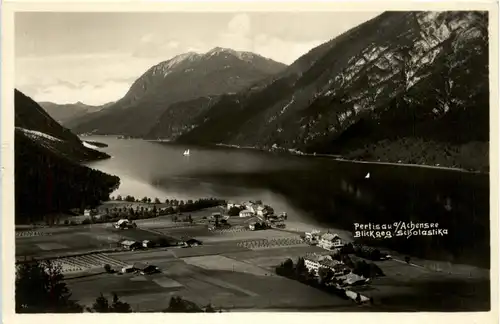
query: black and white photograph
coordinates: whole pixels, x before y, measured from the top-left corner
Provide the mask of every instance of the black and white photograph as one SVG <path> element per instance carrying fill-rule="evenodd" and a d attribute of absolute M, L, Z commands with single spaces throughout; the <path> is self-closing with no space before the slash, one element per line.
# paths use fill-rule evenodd
<path fill-rule="evenodd" d="M 490 149 L 493 109 L 498 110 L 498 102 L 492 101 L 491 68 L 499 69 L 490 46 L 497 46 L 496 7 L 484 6 L 477 10 L 454 8 L 398 10 L 359 3 L 356 8 L 330 5 L 331 10 L 264 10 L 237 10 L 176 10 L 172 3 L 168 11 L 78 10 L 23 10 L 12 12 L 12 87 L 3 85 L 2 94 L 12 96 L 12 106 L 2 107 L 2 128 L 9 122 L 12 141 L 8 146 L 2 129 L 2 155 L 9 148 L 12 160 L 10 189 L 12 209 L 12 229 L 2 226 L 3 234 L 13 236 L 9 249 L 15 264 L 5 263 L 2 270 L 12 267 L 11 297 L 15 314 L 80 313 L 211 313 L 272 312 L 317 313 L 492 312 L 495 307 L 497 274 L 492 253 L 497 245 L 496 208 L 490 208 L 490 190 L 498 179 L 489 176 L 498 162 Z"/>

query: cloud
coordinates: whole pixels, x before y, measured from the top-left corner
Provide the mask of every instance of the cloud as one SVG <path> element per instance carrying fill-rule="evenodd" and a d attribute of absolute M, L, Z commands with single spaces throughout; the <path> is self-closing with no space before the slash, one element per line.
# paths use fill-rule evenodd
<path fill-rule="evenodd" d="M 82 55 L 36 58 L 21 58 L 16 60 L 16 87 L 36 100 L 43 101 L 53 101 L 57 103 L 75 102 L 80 101 L 90 104 L 101 104 L 119 99 L 125 95 L 132 83 L 150 67 L 158 62 L 156 58 L 135 58 L 125 54 L 113 55 L 97 54 L 99 55 Z"/>
<path fill-rule="evenodd" d="M 313 48 L 327 41 L 327 39 L 310 40 L 298 41 L 289 38 L 263 33 L 255 33 L 252 29 L 252 22 L 249 15 L 244 14 L 235 15 L 228 23 L 226 30 L 219 34 L 216 40 L 217 46 L 226 47 L 242 51 L 250 51 L 275 60 L 287 64 L 291 64 L 299 57 L 306 53 Z"/>
<path fill-rule="evenodd" d="M 251 30 L 251 22 L 250 17 L 246 14 L 238 14 L 231 19 L 228 24 L 228 32 L 233 34 L 237 34 L 243 36 L 245 36 L 249 34 Z"/>
<path fill-rule="evenodd" d="M 147 34 L 143 36 L 142 36 L 140 40 L 143 43 L 148 43 L 152 41 L 153 41 L 154 37 L 154 35 L 152 34 Z"/>
<path fill-rule="evenodd" d="M 150 25 L 133 23 L 127 24 L 119 23 L 119 29 L 125 36 L 122 41 L 109 33 L 108 38 L 91 37 L 84 33 L 79 37 L 72 36 L 63 42 L 58 39 L 50 45 L 45 41 L 50 38 L 46 35 L 57 35 L 52 31 L 41 37 L 31 36 L 36 40 L 25 39 L 25 46 L 29 51 L 16 51 L 16 87 L 37 100 L 50 100 L 56 102 L 73 102 L 80 101 L 92 104 L 100 104 L 117 100 L 124 96 L 133 82 L 151 67 L 176 55 L 190 51 L 203 53 L 217 46 L 243 51 L 250 51 L 286 64 L 290 64 L 313 48 L 323 43 L 356 24 L 367 18 L 367 14 L 355 16 L 351 15 L 326 15 L 283 14 L 279 15 L 238 13 L 231 15 L 212 15 L 206 24 L 201 18 L 183 18 L 166 25 L 160 24 L 154 27 L 144 27 Z M 94 33 L 104 33 L 101 29 L 94 30 L 85 24 L 85 31 L 90 30 Z M 90 45 L 81 47 L 86 39 Z M 88 53 L 89 48 L 100 53 Z"/>
<path fill-rule="evenodd" d="M 123 96 L 128 90 L 131 85 L 127 82 L 117 82 L 109 81 L 104 84 L 96 85 L 87 84 L 81 87 L 74 88 L 63 84 L 58 84 L 45 87 L 36 93 L 28 94 L 38 102 L 48 101 L 61 104 L 70 103 L 74 103 L 80 101 L 90 105 L 100 105 L 114 100 Z M 26 90 L 22 87 L 20 87 L 21 92 Z"/>

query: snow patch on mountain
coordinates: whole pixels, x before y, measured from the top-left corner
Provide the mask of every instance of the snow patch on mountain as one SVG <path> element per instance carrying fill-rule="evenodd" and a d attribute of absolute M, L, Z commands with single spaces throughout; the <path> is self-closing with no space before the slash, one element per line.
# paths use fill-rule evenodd
<path fill-rule="evenodd" d="M 38 140 L 44 138 L 42 139 L 47 139 L 56 142 L 62 142 L 62 140 L 60 139 L 44 133 L 42 132 L 31 130 L 20 127 L 16 127 L 16 129 L 21 130 L 27 136 L 33 139 Z"/>
<path fill-rule="evenodd" d="M 216 47 L 206 53 L 205 55 L 209 57 L 211 57 L 222 54 L 227 55 L 231 55 L 236 57 L 241 60 L 247 61 L 251 61 L 257 57 L 257 55 L 253 53 L 249 52 L 237 51 L 232 49 L 219 47 Z"/>
<path fill-rule="evenodd" d="M 98 147 L 91 144 L 85 141 L 82 141 L 83 145 L 88 148 L 91 149 L 98 149 Z"/>
<path fill-rule="evenodd" d="M 152 74 L 155 75 L 158 73 L 162 74 L 165 77 L 172 72 L 173 69 L 179 66 L 184 63 L 192 62 L 196 61 L 202 57 L 202 55 L 194 52 L 188 52 L 183 54 L 178 55 L 169 60 L 160 63 L 153 68 Z"/>

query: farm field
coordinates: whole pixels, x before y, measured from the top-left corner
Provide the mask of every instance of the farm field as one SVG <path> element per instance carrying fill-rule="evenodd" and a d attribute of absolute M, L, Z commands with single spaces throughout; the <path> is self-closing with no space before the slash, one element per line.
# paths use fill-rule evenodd
<path fill-rule="evenodd" d="M 251 309 L 314 310 L 323 309 L 344 311 L 355 306 L 352 302 L 275 274 L 275 267 L 290 257 L 295 263 L 297 259 L 311 253 L 329 253 L 318 247 L 305 245 L 293 231 L 272 229 L 257 231 L 250 231 L 243 227 L 246 220 L 238 218 L 239 224 L 227 229 L 208 231 L 206 225 L 187 226 L 183 223 L 174 223 L 169 219 L 158 218 L 138 221 L 138 229 L 118 230 L 110 224 L 96 224 L 85 226 L 28 229 L 16 232 L 16 256 L 60 257 L 53 262 L 60 264 L 75 298 L 87 305 L 91 305 L 100 292 L 107 294 L 115 292 L 137 311 L 160 311 L 168 306 L 171 295 L 181 296 L 200 305 L 210 304 L 225 309 L 233 310 Z M 489 300 L 477 299 L 478 295 L 486 296 L 489 291 L 488 277 L 466 272 L 468 268 L 460 267 L 458 272 L 439 271 L 416 259 L 409 265 L 400 260 L 400 256 L 394 255 L 394 260 L 375 262 L 382 269 L 386 276 L 373 279 L 369 285 L 353 287 L 353 291 L 374 299 L 376 304 L 382 305 L 384 310 L 413 310 L 409 306 L 430 311 L 445 308 L 451 310 L 463 300 L 473 309 L 489 309 Z M 120 252 L 100 251 L 115 248 L 120 240 L 153 240 L 160 237 L 195 238 L 203 242 L 201 246 L 186 248 L 163 248 Z M 103 273 L 103 266 L 107 263 L 115 269 L 138 262 L 158 266 L 163 273 L 146 276 L 131 274 L 122 275 Z"/>
<path fill-rule="evenodd" d="M 35 256 L 39 257 L 56 256 L 71 252 L 79 252 L 106 249 L 112 249 L 117 247 L 117 243 L 123 240 L 150 240 L 157 239 L 163 235 L 156 233 L 141 229 L 117 230 L 110 226 L 102 226 L 102 224 L 95 224 L 97 225 L 54 228 L 43 228 L 37 229 L 37 235 L 16 235 L 16 256 Z"/>
<path fill-rule="evenodd" d="M 109 294 L 114 291 L 125 301 L 131 304 L 134 309 L 142 311 L 159 311 L 167 307 L 171 296 L 175 295 L 181 296 L 201 305 L 211 304 L 226 309 L 240 308 L 297 307 L 316 307 L 349 306 L 351 302 L 322 292 L 307 286 L 273 274 L 256 266 L 221 256 L 215 256 L 189 257 L 185 259 L 171 259 L 154 263 L 162 269 L 162 273 L 149 276 L 142 276 L 133 274 L 119 275 L 106 274 L 87 278 L 68 280 L 67 282 L 76 298 L 87 304 L 92 303 L 95 299 L 97 286 L 99 291 L 105 294 Z"/>

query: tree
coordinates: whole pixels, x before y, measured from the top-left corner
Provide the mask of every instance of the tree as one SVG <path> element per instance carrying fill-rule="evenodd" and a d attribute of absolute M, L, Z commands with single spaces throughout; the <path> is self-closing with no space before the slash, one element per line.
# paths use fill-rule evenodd
<path fill-rule="evenodd" d="M 165 203 L 168 204 L 170 204 L 170 200 L 167 198 L 166 200 L 165 198 Z"/>
<path fill-rule="evenodd" d="M 136 201 L 135 197 L 128 195 L 127 195 L 124 200 L 128 202 L 134 202 Z"/>
<path fill-rule="evenodd" d="M 98 296 L 93 304 L 91 309 L 88 310 L 91 311 L 101 313 L 105 313 L 110 312 L 110 309 L 108 300 L 104 297 L 102 293 L 101 293 L 99 297 Z"/>
<path fill-rule="evenodd" d="M 113 293 L 113 302 L 111 307 L 113 312 L 120 313 L 127 313 L 132 312 L 132 310 L 129 304 L 125 302 L 120 301 L 116 293 Z"/>
<path fill-rule="evenodd" d="M 205 308 L 205 312 L 208 313 L 215 313 L 216 311 L 211 304 L 208 304 Z"/>
<path fill-rule="evenodd" d="M 145 198 L 144 196 L 141 200 L 143 203 L 147 203 L 148 199 L 149 198 L 145 196 Z"/>
<path fill-rule="evenodd" d="M 151 198 L 147 198 L 147 203 L 151 203 Z"/>
<path fill-rule="evenodd" d="M 20 266 L 16 275 L 15 290 L 16 313 L 77 313 L 83 311 L 83 307 L 71 300 L 71 293 L 63 280 L 64 278 L 61 272 L 61 266 L 55 264 L 50 261 L 43 262 L 25 263 Z"/>
<path fill-rule="evenodd" d="M 294 267 L 293 261 L 290 258 L 288 259 L 283 263 L 283 267 L 284 269 L 292 271 Z"/>
<path fill-rule="evenodd" d="M 232 207 L 228 210 L 228 215 L 231 216 L 239 216 L 240 210 L 241 212 L 240 208 L 234 206 Z"/>
<path fill-rule="evenodd" d="M 104 268 L 107 273 L 111 273 L 111 269 L 112 270 L 110 265 L 109 264 L 105 264 L 104 267 Z"/>
<path fill-rule="evenodd" d="M 166 312 L 203 312 L 203 310 L 198 306 L 194 303 L 177 296 L 173 296 L 170 301 L 169 306 L 165 311 Z"/>
<path fill-rule="evenodd" d="M 160 204 L 161 202 L 159 198 L 155 198 L 154 201 L 155 204 Z"/>
<path fill-rule="evenodd" d="M 325 267 L 320 267 L 318 271 L 318 274 L 320 279 L 320 283 L 324 285 L 331 281 L 332 280 L 334 276 L 334 272 L 329 268 Z"/>
<path fill-rule="evenodd" d="M 122 196 L 120 195 L 119 194 L 116 198 L 117 201 L 122 201 Z"/>
<path fill-rule="evenodd" d="M 305 278 L 305 275 L 308 271 L 307 267 L 305 265 L 305 261 L 302 257 L 298 259 L 295 269 L 295 273 L 298 280 L 302 280 Z"/>
<path fill-rule="evenodd" d="M 361 296 L 358 292 L 355 299 L 356 303 L 359 303 L 357 304 L 361 303 Z"/>
<path fill-rule="evenodd" d="M 120 301 L 116 293 L 112 293 L 113 300 L 111 306 L 108 300 L 104 297 L 102 293 L 96 299 L 96 300 L 92 306 L 92 308 L 87 309 L 92 312 L 103 313 L 124 313 L 133 312 L 129 304 L 125 302 Z"/>

